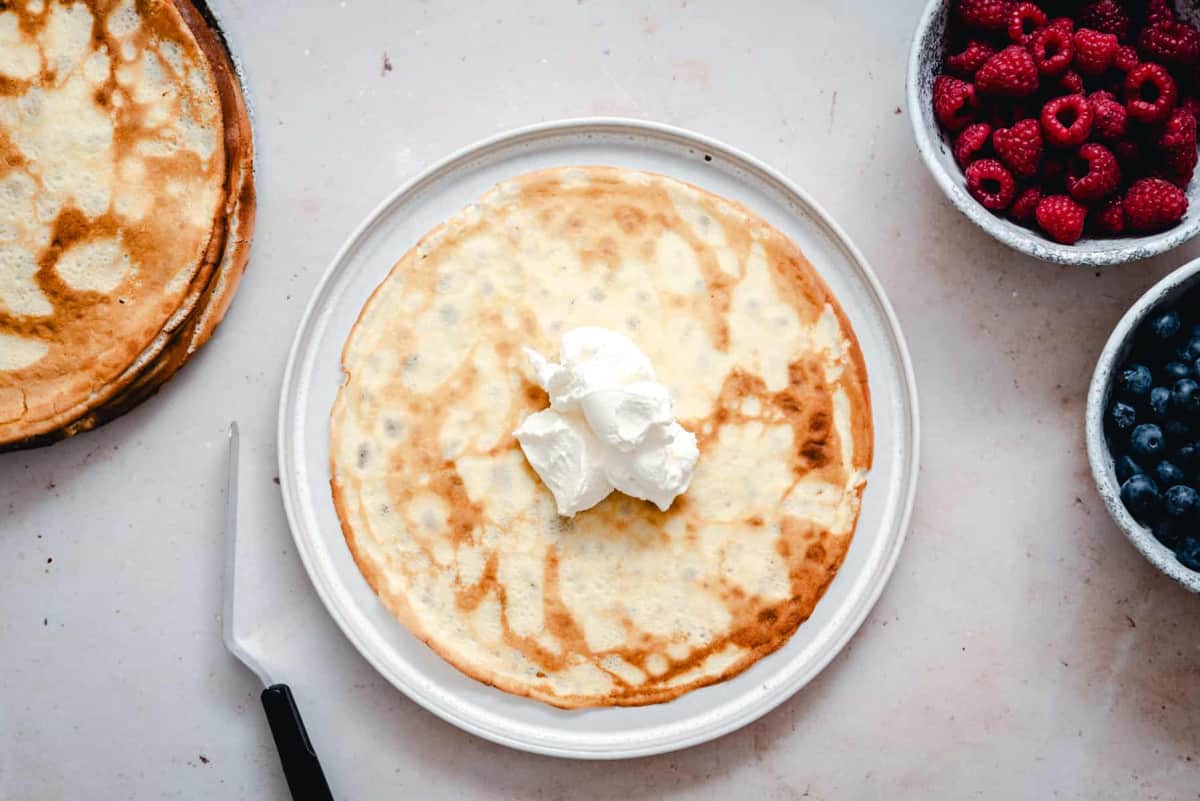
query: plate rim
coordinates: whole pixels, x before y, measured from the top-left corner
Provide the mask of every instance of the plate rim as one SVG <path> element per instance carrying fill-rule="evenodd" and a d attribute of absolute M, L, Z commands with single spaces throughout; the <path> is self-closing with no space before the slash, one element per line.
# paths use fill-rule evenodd
<path fill-rule="evenodd" d="M 492 742 L 515 749 L 548 756 L 596 760 L 630 758 L 672 752 L 710 741 L 750 724 L 788 700 L 824 670 L 862 626 L 889 581 L 908 536 L 919 478 L 920 418 L 915 375 L 907 341 L 891 303 L 869 262 L 839 224 L 806 192 L 779 171 L 738 148 L 687 129 L 648 120 L 607 116 L 588 116 L 542 122 L 497 133 L 460 148 L 416 173 L 381 200 L 347 236 L 312 289 L 290 345 L 280 392 L 277 428 L 277 462 L 281 479 L 280 490 L 288 526 L 309 580 L 330 617 L 357 651 L 378 673 L 417 705 L 458 728 Z M 296 385 L 315 324 L 321 319 L 323 303 L 345 260 L 366 232 L 379 222 L 390 207 L 452 171 L 488 155 L 491 151 L 549 137 L 585 134 L 640 135 L 685 144 L 709 155 L 717 155 L 772 185 L 785 196 L 800 202 L 855 263 L 886 328 L 903 386 L 902 399 L 909 411 L 901 439 L 906 441 L 907 457 L 897 465 L 907 479 L 902 492 L 892 499 L 895 534 L 878 561 L 873 576 L 848 607 L 841 630 L 832 637 L 823 657 L 724 721 L 659 742 L 600 750 L 548 745 L 519 739 L 491 730 L 468 717 L 434 702 L 416 687 L 408 686 L 377 662 L 375 654 L 363 646 L 333 597 L 323 573 L 319 571 L 304 530 L 301 489 L 293 471 L 295 443 L 291 433 L 299 399 L 305 396 L 304 388 Z"/>

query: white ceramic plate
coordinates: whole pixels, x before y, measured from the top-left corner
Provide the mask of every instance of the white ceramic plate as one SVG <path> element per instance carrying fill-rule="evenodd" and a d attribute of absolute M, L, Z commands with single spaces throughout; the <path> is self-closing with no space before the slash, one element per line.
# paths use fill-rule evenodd
<path fill-rule="evenodd" d="M 779 173 L 731 147 L 685 131 L 645 122 L 615 119 L 585 119 L 543 124 L 501 135 L 458 152 L 395 192 L 354 232 L 329 267 L 309 303 L 291 351 L 283 385 L 279 424 L 280 470 L 283 498 L 297 547 L 314 586 L 338 625 L 364 656 L 384 676 L 418 704 L 467 731 L 514 748 L 563 757 L 618 758 L 664 752 L 704 742 L 752 722 L 795 693 L 829 663 L 862 623 L 888 578 L 904 540 L 917 480 L 917 408 L 914 381 L 906 345 L 891 307 L 866 262 L 836 224 L 811 199 Z M 502 180 L 535 169 L 573 164 L 622 166 L 662 173 L 744 203 L 797 242 L 841 302 L 857 334 L 867 364 L 874 407 L 875 454 L 856 535 L 844 564 L 814 613 L 786 645 L 732 680 L 689 693 L 669 703 L 643 707 L 565 711 L 498 691 L 461 674 L 415 638 L 387 612 L 361 576 L 344 543 L 330 493 L 328 430 L 330 410 L 342 378 L 339 354 L 364 302 L 398 259 L 420 236 Z"/>

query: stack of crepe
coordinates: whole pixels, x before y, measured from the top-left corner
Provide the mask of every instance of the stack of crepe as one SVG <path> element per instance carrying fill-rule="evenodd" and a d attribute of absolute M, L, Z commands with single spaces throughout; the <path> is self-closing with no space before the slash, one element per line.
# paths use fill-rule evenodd
<path fill-rule="evenodd" d="M 246 265 L 254 218 L 253 155 L 249 120 L 230 57 L 212 20 L 187 0 L 26 0 L 0 4 L 0 451 L 46 444 L 94 427 L 120 415 L 158 390 L 211 335 L 226 311 Z"/>

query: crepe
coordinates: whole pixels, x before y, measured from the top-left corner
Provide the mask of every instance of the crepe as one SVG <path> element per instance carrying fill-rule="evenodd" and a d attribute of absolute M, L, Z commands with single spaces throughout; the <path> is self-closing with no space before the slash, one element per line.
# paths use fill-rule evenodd
<path fill-rule="evenodd" d="M 210 334 L 224 312 L 245 266 L 254 212 L 251 141 L 248 118 L 228 56 L 216 34 L 191 5 L 184 2 L 29 2 L 0 10 L 0 449 L 41 444 L 91 427 L 126 410 L 158 388 Z"/>
<path fill-rule="evenodd" d="M 503 690 L 563 707 L 658 703 L 737 674 L 785 643 L 812 611 L 843 560 L 854 531 L 873 444 L 867 375 L 854 334 L 834 298 L 793 242 L 737 203 L 663 176 L 610 167 L 573 167 L 534 172 L 503 183 L 426 236 L 402 258 L 368 301 L 344 346 L 342 385 L 331 418 L 331 487 L 346 541 L 362 574 L 386 607 L 418 637 L 466 674 Z M 691 487 L 666 513 L 617 493 L 571 520 L 557 516 L 552 496 L 527 463 L 512 433 L 523 417 L 546 406 L 546 396 L 532 381 L 520 347 L 554 355 L 563 330 L 600 325 L 626 334 L 646 353 L 675 400 L 676 417 L 698 437 L 700 455 Z"/>

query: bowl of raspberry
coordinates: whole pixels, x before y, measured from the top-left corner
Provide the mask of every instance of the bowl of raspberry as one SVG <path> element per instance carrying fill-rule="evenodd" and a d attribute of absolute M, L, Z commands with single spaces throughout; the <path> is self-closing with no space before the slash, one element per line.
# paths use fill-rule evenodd
<path fill-rule="evenodd" d="M 1112 518 L 1130 540 L 1155 566 L 1190 590 L 1200 593 L 1200 258 L 1173 272 L 1150 290 L 1121 318 L 1100 356 L 1087 399 L 1086 432 L 1089 459 L 1093 475 Z"/>
<path fill-rule="evenodd" d="M 1054 263 L 1100 266 L 1146 258 L 1168 251 L 1200 233 L 1200 179 L 1192 180 L 1197 166 L 1197 119 L 1200 101 L 1200 3 L 1149 0 L 932 0 L 923 13 L 911 50 L 907 86 L 909 110 L 918 149 L 939 186 L 955 206 L 995 238 L 1021 252 Z"/>

